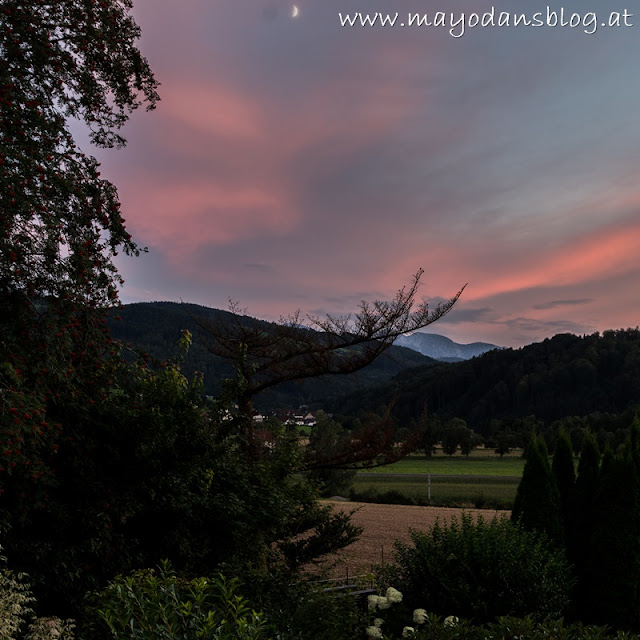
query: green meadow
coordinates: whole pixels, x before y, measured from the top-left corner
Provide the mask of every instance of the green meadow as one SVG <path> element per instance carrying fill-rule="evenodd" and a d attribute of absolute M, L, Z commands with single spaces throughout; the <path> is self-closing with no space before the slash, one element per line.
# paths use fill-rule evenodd
<path fill-rule="evenodd" d="M 446 506 L 461 506 L 487 508 L 510 509 L 513 504 L 524 465 L 520 450 L 500 458 L 492 451 L 476 450 L 468 458 L 459 454 L 450 457 L 439 452 L 429 458 L 423 455 L 411 455 L 393 464 L 359 473 L 354 480 L 352 490 L 353 497 L 375 502 L 400 502 Z"/>
<path fill-rule="evenodd" d="M 501 458 L 492 451 L 476 450 L 468 457 L 459 455 L 449 456 L 438 453 L 429 458 L 424 455 L 410 455 L 393 464 L 371 470 L 366 472 L 370 474 L 420 474 L 453 475 L 508 476 L 521 477 L 525 461 L 521 455 L 521 451 L 507 455 Z"/>

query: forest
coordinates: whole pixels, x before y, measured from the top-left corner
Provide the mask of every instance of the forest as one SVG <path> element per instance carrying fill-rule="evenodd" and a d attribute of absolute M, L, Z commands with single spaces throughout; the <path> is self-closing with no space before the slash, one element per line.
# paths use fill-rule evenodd
<path fill-rule="evenodd" d="M 425 409 L 443 420 L 458 418 L 465 420 L 468 426 L 483 436 L 493 437 L 503 429 L 530 432 L 532 425 L 544 430 L 552 424 L 562 422 L 569 427 L 591 428 L 596 431 L 615 432 L 620 428 L 628 428 L 631 419 L 640 406 L 638 392 L 640 385 L 640 331 L 636 328 L 615 330 L 581 336 L 561 334 L 518 349 L 495 350 L 464 362 L 420 367 L 399 372 L 393 379 L 382 385 L 360 391 L 339 401 L 334 407 L 338 413 L 349 414 L 364 410 L 375 410 L 394 399 L 394 415 L 403 424 L 417 419 Z"/>

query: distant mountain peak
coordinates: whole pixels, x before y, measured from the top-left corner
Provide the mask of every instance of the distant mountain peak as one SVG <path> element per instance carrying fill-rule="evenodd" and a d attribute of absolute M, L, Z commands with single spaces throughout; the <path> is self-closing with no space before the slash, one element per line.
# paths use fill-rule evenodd
<path fill-rule="evenodd" d="M 452 361 L 461 360 L 467 360 L 491 350 L 502 348 L 489 343 L 475 342 L 468 344 L 457 343 L 445 336 L 436 334 L 417 331 L 401 336 L 396 340 L 395 344 L 399 346 L 403 346 L 414 350 L 424 355 L 440 360 Z"/>

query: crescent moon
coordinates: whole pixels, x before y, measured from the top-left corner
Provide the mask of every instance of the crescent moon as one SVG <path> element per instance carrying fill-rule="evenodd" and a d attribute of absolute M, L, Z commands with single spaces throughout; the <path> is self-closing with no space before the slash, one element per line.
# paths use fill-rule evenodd
<path fill-rule="evenodd" d="M 294 18 L 296 18 L 299 14 L 299 9 L 297 5 L 293 5 L 291 13 L 291 17 Z"/>

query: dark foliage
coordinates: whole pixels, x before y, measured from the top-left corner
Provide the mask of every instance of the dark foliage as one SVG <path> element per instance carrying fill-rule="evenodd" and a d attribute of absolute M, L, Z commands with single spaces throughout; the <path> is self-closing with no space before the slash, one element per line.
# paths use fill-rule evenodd
<path fill-rule="evenodd" d="M 481 623 L 494 621 L 496 617 L 508 615 L 521 616 L 530 615 L 537 619 L 560 616 L 568 602 L 568 594 L 571 584 L 569 568 L 562 552 L 551 545 L 536 533 L 524 531 L 505 518 L 474 522 L 469 514 L 463 514 L 459 521 L 455 520 L 448 526 L 436 525 L 427 533 L 412 531 L 412 545 L 397 544 L 396 565 L 380 569 L 380 578 L 384 584 L 394 586 L 404 594 L 406 605 L 411 609 L 421 607 L 440 615 L 458 615 Z"/>
<path fill-rule="evenodd" d="M 584 586 L 579 604 L 580 619 L 593 623 L 608 624 L 620 629 L 640 630 L 640 494 L 637 471 L 630 453 L 614 457 L 610 452 L 604 456 L 592 515 L 593 521 L 588 554 L 585 559 L 583 576 Z"/>
<path fill-rule="evenodd" d="M 133 346 L 136 351 L 143 351 L 160 360 L 165 360 L 171 356 L 175 343 L 183 329 L 189 329 L 196 337 L 184 366 L 185 375 L 190 376 L 197 371 L 204 373 L 204 391 L 207 395 L 216 396 L 222 391 L 222 381 L 234 375 L 233 363 L 210 353 L 199 338 L 200 328 L 195 320 L 195 316 L 222 322 L 234 320 L 230 312 L 195 305 L 164 302 L 127 304 L 111 314 L 109 325 L 113 337 Z M 350 392 L 388 380 L 402 370 L 435 361 L 407 348 L 393 346 L 388 351 L 362 370 L 355 373 L 328 378 L 284 383 L 279 387 L 267 389 L 255 398 L 256 409 L 266 412 L 282 409 L 294 409 L 303 404 L 322 407 L 331 403 L 336 398 Z M 244 316 L 243 321 L 266 330 L 271 323 Z"/>
<path fill-rule="evenodd" d="M 615 415 L 633 409 L 639 404 L 640 372 L 640 329 L 627 329 L 582 336 L 562 334 L 518 350 L 506 349 L 492 351 L 462 363 L 444 364 L 401 372 L 387 384 L 356 393 L 333 407 L 340 413 L 357 415 L 360 410 L 376 410 L 395 397 L 394 414 L 401 424 L 409 424 L 412 418 L 417 420 L 426 405 L 429 411 L 447 419 L 454 416 L 464 419 L 473 430 L 482 435 L 488 435 L 491 420 L 500 420 L 500 426 L 519 431 L 517 420 L 532 415 L 548 424 L 569 416 L 586 416 L 593 413 L 592 428 L 613 431 L 628 426 L 633 413 L 618 420 Z"/>
<path fill-rule="evenodd" d="M 542 440 L 534 434 L 527 450 L 526 457 L 526 462 L 518 489 L 511 517 L 514 522 L 519 524 L 526 530 L 544 533 L 555 543 L 560 544 L 563 536 L 563 527 L 560 508 L 560 498 L 549 463 L 547 449 Z"/>
<path fill-rule="evenodd" d="M 561 431 L 556 441 L 552 464 L 552 473 L 558 493 L 560 502 L 560 511 L 565 537 L 570 537 L 577 533 L 569 530 L 571 518 L 571 511 L 573 507 L 575 487 L 575 472 L 572 448 L 568 435 L 563 431 Z"/>

